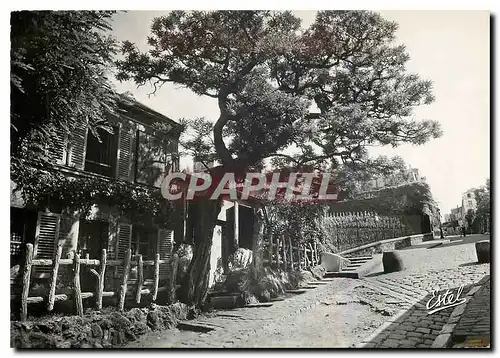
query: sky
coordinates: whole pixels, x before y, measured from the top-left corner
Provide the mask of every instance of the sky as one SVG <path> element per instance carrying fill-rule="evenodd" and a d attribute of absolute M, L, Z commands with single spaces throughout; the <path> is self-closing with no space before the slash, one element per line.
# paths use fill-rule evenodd
<path fill-rule="evenodd" d="M 411 58 L 407 65 L 408 70 L 434 82 L 434 94 L 436 99 L 433 104 L 415 108 L 414 115 L 416 119 L 431 119 L 440 122 L 443 132 L 442 138 L 434 139 L 421 146 L 405 145 L 394 148 L 383 147 L 371 149 L 371 155 L 401 156 L 411 167 L 419 169 L 421 175 L 425 177 L 443 214 L 460 205 L 462 193 L 471 188 L 483 185 L 490 174 L 490 14 L 485 11 L 421 11 L 399 10 L 395 11 L 379 11 L 384 18 L 398 23 L 397 42 L 405 45 Z M 206 97 L 199 97 L 188 90 L 167 83 L 153 96 L 149 96 L 152 89 L 148 86 L 138 88 L 132 81 L 123 83 L 115 82 L 118 92 L 131 91 L 140 102 L 173 119 L 201 117 L 217 119 L 218 111 L 216 100 Z M 153 18 L 168 13 L 157 11 L 133 11 L 117 14 L 113 20 L 113 35 L 118 41 L 131 40 L 143 51 L 149 50 L 145 40 L 150 32 L 150 25 Z M 314 19 L 315 11 L 295 11 L 295 15 L 302 18 L 302 26 L 308 26 Z"/>

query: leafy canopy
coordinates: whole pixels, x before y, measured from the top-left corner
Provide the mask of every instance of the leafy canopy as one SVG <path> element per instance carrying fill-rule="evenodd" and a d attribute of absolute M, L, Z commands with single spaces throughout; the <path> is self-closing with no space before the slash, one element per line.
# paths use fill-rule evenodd
<path fill-rule="evenodd" d="M 394 44 L 397 23 L 384 20 L 378 13 L 363 11 L 319 11 L 313 24 L 307 28 L 301 27 L 301 20 L 288 11 L 279 12 L 269 11 L 173 11 L 167 15 L 154 18 L 148 40 L 149 52 L 141 53 L 135 45 L 127 41 L 122 44 L 123 59 L 117 61 L 119 81 L 132 79 L 139 85 L 151 83 L 155 91 L 167 82 L 187 87 L 200 96 L 208 96 L 217 100 L 220 113 L 218 119 L 198 119 L 191 121 L 191 127 L 199 133 L 186 143 L 199 160 L 219 159 L 224 167 L 239 166 L 246 168 L 266 158 L 278 158 L 297 167 L 312 165 L 324 168 L 342 163 L 349 165 L 367 162 L 367 146 L 378 145 L 422 144 L 442 134 L 438 123 L 430 120 L 416 120 L 413 116 L 413 108 L 433 102 L 432 83 L 406 71 L 405 65 L 409 58 L 404 46 Z"/>
<path fill-rule="evenodd" d="M 489 177 L 486 181 L 485 185 L 478 188 L 474 191 L 475 193 L 476 200 L 477 204 L 477 208 L 476 212 L 480 215 L 489 215 L 491 211 L 490 194 L 491 196 L 490 189 L 490 180 Z"/>

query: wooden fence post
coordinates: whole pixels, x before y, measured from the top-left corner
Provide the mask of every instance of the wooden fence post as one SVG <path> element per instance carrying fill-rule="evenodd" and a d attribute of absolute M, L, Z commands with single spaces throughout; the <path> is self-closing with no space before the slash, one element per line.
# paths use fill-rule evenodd
<path fill-rule="evenodd" d="M 300 243 L 299 242 L 297 247 L 298 263 L 298 267 L 300 271 L 302 268 L 301 251 Z"/>
<path fill-rule="evenodd" d="M 50 279 L 48 301 L 47 309 L 48 311 L 52 311 L 54 307 L 55 293 L 56 288 L 58 271 L 59 267 L 59 262 L 61 258 L 62 252 L 62 246 L 58 245 L 54 253 L 51 275 Z"/>
<path fill-rule="evenodd" d="M 177 272 L 179 257 L 177 254 L 174 254 L 171 259 L 170 266 L 171 264 L 170 276 L 168 282 L 168 303 L 173 304 L 176 300 L 176 280 Z"/>
<path fill-rule="evenodd" d="M 102 301 L 104 289 L 105 275 L 106 266 L 107 260 L 107 254 L 106 249 L 102 249 L 101 254 L 101 258 L 100 262 L 99 271 L 98 285 L 96 295 L 96 309 L 101 311 L 102 307 Z"/>
<path fill-rule="evenodd" d="M 315 260 L 314 255 L 313 248 L 310 242 L 309 244 L 308 244 L 311 256 L 311 266 L 315 267 Z"/>
<path fill-rule="evenodd" d="M 158 292 L 159 280 L 159 265 L 160 255 L 158 252 L 155 256 L 154 269 L 153 285 L 152 298 L 153 301 L 156 301 Z"/>
<path fill-rule="evenodd" d="M 294 269 L 294 265 L 293 254 L 293 250 L 292 243 L 290 237 L 288 239 L 289 246 L 290 262 L 290 267 L 293 272 Z"/>
<path fill-rule="evenodd" d="M 281 239 L 283 255 L 283 262 L 284 270 L 286 271 L 288 267 L 287 262 L 286 248 L 286 244 L 284 236 L 282 236 Z"/>
<path fill-rule="evenodd" d="M 269 249 L 268 247 L 269 255 L 269 267 L 272 268 L 273 256 L 273 235 L 271 234 L 269 234 Z"/>
<path fill-rule="evenodd" d="M 125 256 L 123 267 L 123 274 L 121 286 L 120 290 L 120 294 L 118 304 L 118 309 L 123 312 L 124 307 L 126 294 L 127 290 L 127 283 L 129 274 L 131 257 L 131 249 L 128 249 Z"/>
<path fill-rule="evenodd" d="M 29 293 L 31 273 L 32 264 L 33 256 L 33 244 L 26 244 L 26 254 L 25 261 L 23 269 L 22 292 L 21 299 L 21 320 L 24 321 L 27 319 L 27 301 Z"/>
<path fill-rule="evenodd" d="M 280 244 L 280 240 L 278 236 L 276 239 L 276 269 L 279 269 L 280 267 L 280 261 L 281 259 L 280 254 L 280 250 L 279 246 Z"/>
<path fill-rule="evenodd" d="M 80 282 L 80 255 L 75 252 L 73 262 L 73 280 L 74 302 L 76 314 L 83 317 L 83 306 L 81 289 Z"/>
<path fill-rule="evenodd" d="M 136 303 L 140 304 L 141 296 L 141 292 L 144 279 L 143 266 L 143 262 L 142 255 L 138 254 L 140 255 L 137 255 L 137 275 L 136 296 Z"/>

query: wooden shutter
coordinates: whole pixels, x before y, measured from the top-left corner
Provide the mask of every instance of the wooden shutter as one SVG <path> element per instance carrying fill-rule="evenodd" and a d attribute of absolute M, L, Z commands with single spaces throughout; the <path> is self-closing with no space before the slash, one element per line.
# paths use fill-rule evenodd
<path fill-rule="evenodd" d="M 133 148 L 136 127 L 135 124 L 129 121 L 125 120 L 121 124 L 119 132 L 118 148 L 117 155 L 117 161 L 116 178 L 123 180 L 130 181 L 132 176 L 132 170 Z"/>
<path fill-rule="evenodd" d="M 49 150 L 50 160 L 54 163 L 61 165 L 65 165 L 67 158 L 67 137 L 66 133 L 62 130 L 58 130 L 58 132 L 51 144 Z"/>
<path fill-rule="evenodd" d="M 35 239 L 34 257 L 40 259 L 52 259 L 56 243 L 56 240 L 59 236 L 60 215 L 47 212 L 39 212 L 38 216 Z M 46 267 L 36 267 L 36 275 L 41 274 L 45 277 L 50 275 L 51 268 L 48 266 Z"/>
<path fill-rule="evenodd" d="M 173 239 L 174 234 L 173 230 L 167 229 L 159 229 L 157 235 L 158 251 L 161 260 L 167 260 L 169 264 L 164 264 L 160 265 L 160 279 L 165 279 L 169 277 L 171 269 L 170 264 L 170 260 L 172 255 Z"/>
<path fill-rule="evenodd" d="M 124 259 L 127 251 L 131 246 L 132 228 L 132 224 L 123 223 L 119 223 L 118 226 L 117 238 L 116 255 L 116 259 L 120 260 Z M 123 267 L 117 267 L 117 276 L 121 276 L 123 272 Z"/>
<path fill-rule="evenodd" d="M 116 258 L 120 260 L 125 258 L 126 251 L 131 247 L 132 225 L 124 223 L 120 223 L 118 226 L 117 241 Z"/>
<path fill-rule="evenodd" d="M 71 135 L 69 155 L 69 159 L 68 161 L 70 165 L 79 169 L 84 169 L 86 151 L 87 133 L 88 131 L 87 126 L 87 122 L 83 122 L 78 124 Z"/>

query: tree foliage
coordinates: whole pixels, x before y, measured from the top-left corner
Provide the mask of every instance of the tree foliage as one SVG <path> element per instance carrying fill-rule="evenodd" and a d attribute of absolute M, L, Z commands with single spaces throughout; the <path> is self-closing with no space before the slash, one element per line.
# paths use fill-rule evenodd
<path fill-rule="evenodd" d="M 346 212 L 371 211 L 383 214 L 393 215 L 416 214 L 427 214 L 433 217 L 436 206 L 432 193 L 428 184 L 419 180 L 418 182 L 407 183 L 392 187 L 387 187 L 358 196 L 358 198 L 337 203 L 331 205 L 330 209 L 334 212 Z"/>
<path fill-rule="evenodd" d="M 490 214 L 491 209 L 490 196 L 490 180 L 489 177 L 486 181 L 485 185 L 475 190 L 475 195 L 477 204 L 477 208 L 476 212 L 479 214 Z"/>
<path fill-rule="evenodd" d="M 186 87 L 198 95 L 213 98 L 219 109 L 219 118 L 187 120 L 185 124 L 194 132 L 192 139 L 183 142 L 197 158 L 220 161 L 220 171 L 244 171 L 251 167 L 258 167 L 267 158 L 281 160 L 273 164 L 283 167 L 331 169 L 341 164 L 354 167 L 368 161 L 367 147 L 375 145 L 397 146 L 403 143 L 421 144 L 442 134 L 438 123 L 430 120 L 416 120 L 413 116 L 414 107 L 433 102 L 432 83 L 406 71 L 405 64 L 410 58 L 404 47 L 394 43 L 397 24 L 384 19 L 377 13 L 365 11 L 319 11 L 313 24 L 307 28 L 301 27 L 301 20 L 288 11 L 172 11 L 168 15 L 154 18 L 148 40 L 149 50 L 144 54 L 131 42 L 125 41 L 121 48 L 123 59 L 117 61 L 119 80 L 133 80 L 139 85 L 152 84 L 154 94 L 165 82 Z M 205 275 L 211 246 L 211 234 L 204 222 L 195 242 L 194 255 L 188 274 L 189 292 L 202 292 L 207 280 L 197 279 Z M 189 295 L 187 300 L 198 303 L 204 300 L 205 294 Z M 203 211 L 213 212 L 212 206 Z M 210 224 L 215 227 L 215 219 Z"/>
<path fill-rule="evenodd" d="M 320 11 L 310 28 L 302 28 L 299 19 L 289 12 L 255 11 L 174 11 L 166 16 L 155 18 L 151 26 L 150 49 L 147 53 L 141 53 L 134 44 L 127 41 L 122 44 L 123 60 L 117 62 L 120 80 L 132 79 L 141 86 L 151 81 L 155 90 L 164 83 L 170 82 L 187 87 L 197 94 L 215 99 L 221 113 L 209 130 L 203 127 L 210 152 L 226 166 L 247 166 L 278 154 L 284 157 L 283 150 L 291 147 L 296 149 L 292 155 L 286 155 L 289 161 L 299 165 L 314 163 L 321 165 L 341 162 L 350 164 L 366 161 L 368 145 L 398 145 L 402 143 L 422 144 L 441 133 L 437 121 L 418 121 L 413 118 L 413 107 L 433 102 L 432 83 L 406 71 L 405 65 L 409 58 L 404 46 L 393 44 L 397 24 L 384 20 L 378 13 L 362 11 Z M 311 112 L 311 107 L 316 107 L 319 111 Z"/>
<path fill-rule="evenodd" d="M 485 185 L 480 187 L 475 190 L 475 194 L 477 206 L 477 208 L 475 212 L 475 216 L 478 221 L 478 226 L 486 231 L 490 231 L 489 228 L 491 220 L 491 209 L 490 194 L 491 196 L 490 187 L 490 180 L 489 177 L 486 181 Z"/>
<path fill-rule="evenodd" d="M 115 41 L 103 33 L 110 28 L 109 21 L 114 12 L 110 11 L 20 11 L 11 13 L 11 155 L 13 159 L 28 158 L 32 161 L 45 161 L 50 143 L 60 138 L 61 131 L 70 134 L 77 125 L 88 121 L 91 130 L 99 127 L 106 128 L 106 114 L 115 112 L 117 96 L 107 77 L 107 71 L 110 67 L 116 50 Z"/>
<path fill-rule="evenodd" d="M 361 193 L 374 190 L 370 185 L 370 181 L 380 178 L 384 179 L 386 186 L 398 186 L 413 181 L 413 173 L 401 157 L 397 156 L 390 158 L 381 155 L 380 157 L 368 160 L 355 166 L 347 165 L 342 165 L 337 169 L 338 174 L 336 179 L 338 184 L 341 188 L 341 195 L 343 199 L 352 199 Z"/>

